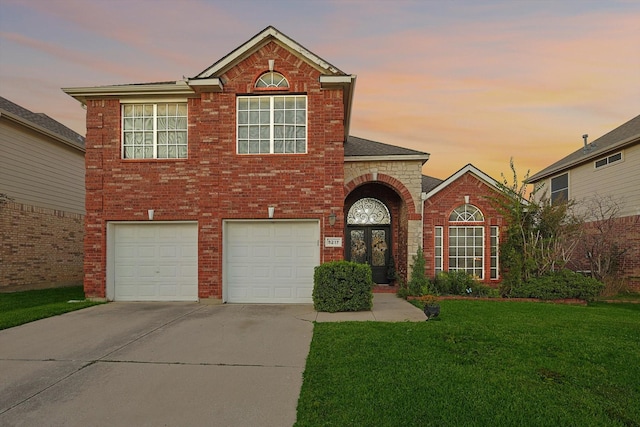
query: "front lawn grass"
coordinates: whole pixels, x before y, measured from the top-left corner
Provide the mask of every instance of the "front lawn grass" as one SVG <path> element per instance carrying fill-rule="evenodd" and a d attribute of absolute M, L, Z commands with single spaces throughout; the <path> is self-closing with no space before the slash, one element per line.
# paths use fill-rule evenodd
<path fill-rule="evenodd" d="M 640 426 L 640 304 L 598 304 L 587 306 L 573 306 L 542 303 L 454 300 L 441 301 L 441 313 L 438 319 L 420 323 L 345 322 L 316 324 L 299 400 L 296 426 L 606 426 Z"/>
<path fill-rule="evenodd" d="M 0 330 L 9 328 L 40 319 L 57 315 L 87 307 L 100 303 L 86 300 L 82 286 L 76 287 L 68 287 L 37 290 L 8 293 L 0 293 Z"/>

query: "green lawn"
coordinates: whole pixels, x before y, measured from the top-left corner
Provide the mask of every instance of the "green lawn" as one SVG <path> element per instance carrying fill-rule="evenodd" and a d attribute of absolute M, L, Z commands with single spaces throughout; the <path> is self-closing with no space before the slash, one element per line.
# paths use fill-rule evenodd
<path fill-rule="evenodd" d="M 640 426 L 640 304 L 615 304 L 597 303 L 587 306 L 572 306 L 541 303 L 448 300 L 441 302 L 442 313 L 438 319 L 420 323 L 386 323 L 366 322 L 316 323 L 298 406 L 298 426 Z"/>
<path fill-rule="evenodd" d="M 64 288 L 58 288 L 9 293 L 0 293 L 0 330 L 9 328 L 40 319 L 57 315 L 87 307 L 98 304 L 98 302 L 86 301 L 82 287 L 66 287 Z"/>

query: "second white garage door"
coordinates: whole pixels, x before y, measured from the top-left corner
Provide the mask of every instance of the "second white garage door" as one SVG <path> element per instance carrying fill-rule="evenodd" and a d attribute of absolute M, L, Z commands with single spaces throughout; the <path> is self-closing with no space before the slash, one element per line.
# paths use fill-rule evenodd
<path fill-rule="evenodd" d="M 238 303 L 312 303 L 312 296 L 314 267 L 319 265 L 320 258 L 319 237 L 319 221 L 270 221 L 236 222 L 225 222 L 224 237 L 224 272 L 227 302 Z"/>

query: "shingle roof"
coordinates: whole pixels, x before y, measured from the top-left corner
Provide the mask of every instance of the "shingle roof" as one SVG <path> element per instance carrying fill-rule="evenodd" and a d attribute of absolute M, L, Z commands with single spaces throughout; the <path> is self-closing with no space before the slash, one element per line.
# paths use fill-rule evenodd
<path fill-rule="evenodd" d="M 618 149 L 628 144 L 637 143 L 640 139 L 640 115 L 639 115 L 597 139 L 587 145 L 587 150 L 583 147 L 577 150 L 533 175 L 527 181 L 532 183 L 583 163 L 594 159 L 603 155 L 608 152 Z"/>
<path fill-rule="evenodd" d="M 429 153 L 409 149 L 397 146 L 386 144 L 365 139 L 352 136 L 349 136 L 346 143 L 344 145 L 344 153 L 345 157 L 378 157 L 382 156 L 386 157 L 391 156 L 416 156 L 428 159 Z"/>
<path fill-rule="evenodd" d="M 422 192 L 427 193 L 434 189 L 435 188 L 443 182 L 443 180 L 441 179 L 429 176 L 423 175 L 422 178 Z"/>
<path fill-rule="evenodd" d="M 56 135 L 61 138 L 78 147 L 84 149 L 85 143 L 85 138 L 81 135 L 43 113 L 34 113 L 10 101 L 3 97 L 0 97 L 0 111 L 17 117 L 22 121 L 35 126 Z"/>

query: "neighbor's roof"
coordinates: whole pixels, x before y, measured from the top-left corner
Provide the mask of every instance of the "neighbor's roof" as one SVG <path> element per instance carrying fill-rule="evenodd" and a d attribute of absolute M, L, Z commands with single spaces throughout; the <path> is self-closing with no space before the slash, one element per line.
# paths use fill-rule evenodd
<path fill-rule="evenodd" d="M 640 114 L 632 119 L 590 143 L 587 146 L 586 151 L 584 146 L 572 153 L 535 174 L 527 180 L 530 183 L 534 183 L 550 176 L 600 157 L 609 152 L 638 143 L 640 140 Z"/>
<path fill-rule="evenodd" d="M 345 161 L 361 161 L 384 160 L 420 160 L 426 162 L 429 158 L 429 153 L 409 149 L 397 146 L 382 143 L 352 136 L 349 136 L 344 146 L 344 151 Z"/>
<path fill-rule="evenodd" d="M 49 136 L 75 148 L 85 151 L 85 138 L 81 135 L 43 113 L 34 113 L 10 101 L 3 97 L 0 97 L 0 117 L 7 118 L 31 129 Z"/>

